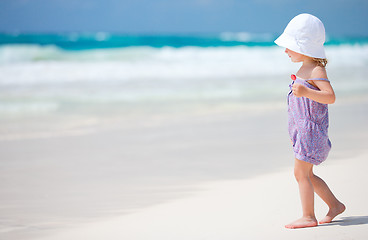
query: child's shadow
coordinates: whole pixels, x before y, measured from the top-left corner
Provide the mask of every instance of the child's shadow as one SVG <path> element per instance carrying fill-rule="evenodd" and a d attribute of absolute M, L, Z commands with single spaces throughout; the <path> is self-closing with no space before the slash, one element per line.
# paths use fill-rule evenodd
<path fill-rule="evenodd" d="M 368 224 L 368 216 L 352 216 L 350 217 L 342 217 L 341 220 L 332 221 L 332 222 L 328 224 L 320 225 L 318 226 L 332 226 L 336 225 L 343 226 L 350 226 L 363 225 Z"/>

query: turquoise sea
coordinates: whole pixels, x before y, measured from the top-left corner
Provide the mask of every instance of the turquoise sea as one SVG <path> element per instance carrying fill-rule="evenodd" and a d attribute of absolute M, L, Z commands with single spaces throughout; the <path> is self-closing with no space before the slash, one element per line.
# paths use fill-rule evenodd
<path fill-rule="evenodd" d="M 273 42 L 277 34 L 255 34 L 244 32 L 235 33 L 227 32 L 217 34 L 159 35 L 134 35 L 99 32 L 97 33 L 19 34 L 0 34 L 0 117 L 8 116 L 21 117 L 27 114 L 108 111 L 117 107 L 124 112 L 138 109 L 152 111 L 155 107 L 164 108 L 170 112 L 181 106 L 191 107 L 199 105 L 238 104 L 283 102 L 290 75 L 296 71 L 299 65 L 292 64 L 281 48 L 277 47 Z M 368 86 L 366 79 L 368 60 L 368 38 L 360 37 L 327 37 L 326 50 L 329 59 L 328 72 L 331 80 L 338 93 L 343 96 L 364 96 Z"/>
<path fill-rule="evenodd" d="M 166 47 L 172 47 L 177 48 L 190 46 L 201 47 L 222 47 L 245 46 L 253 47 L 256 46 L 274 46 L 273 40 L 279 35 L 275 34 L 253 34 L 245 32 L 234 33 L 230 32 L 226 32 L 218 34 L 162 34 L 156 35 L 150 34 L 138 35 L 120 34 L 104 32 L 96 33 L 70 33 L 48 34 L 29 34 L 24 33 L 14 34 L 10 34 L 0 33 L 0 45 L 11 44 L 44 45 L 53 45 L 66 50 L 84 50 L 100 48 L 115 48 L 144 46 L 148 46 L 157 48 Z M 359 44 L 368 44 L 368 37 L 327 37 L 326 45 Z"/>

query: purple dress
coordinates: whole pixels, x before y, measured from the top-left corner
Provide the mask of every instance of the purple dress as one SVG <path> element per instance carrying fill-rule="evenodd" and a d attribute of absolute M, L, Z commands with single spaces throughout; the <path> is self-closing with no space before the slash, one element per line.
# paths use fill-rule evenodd
<path fill-rule="evenodd" d="M 306 80 L 296 77 L 296 79 L 289 85 L 290 89 L 288 96 L 288 127 L 289 135 L 292 141 L 295 158 L 316 165 L 318 165 L 326 159 L 331 148 L 331 143 L 328 137 L 328 128 L 329 124 L 328 113 L 328 105 L 317 102 L 305 97 L 295 97 L 292 92 L 292 85 L 295 83 L 301 84 L 311 89 L 318 90 L 317 88 L 310 84 Z M 329 81 L 328 79 L 320 78 L 307 80 L 320 80 Z"/>

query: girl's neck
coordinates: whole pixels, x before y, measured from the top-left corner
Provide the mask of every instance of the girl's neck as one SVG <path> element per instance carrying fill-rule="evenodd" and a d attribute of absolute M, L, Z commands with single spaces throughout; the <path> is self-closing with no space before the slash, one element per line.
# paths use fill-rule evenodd
<path fill-rule="evenodd" d="M 302 66 L 305 67 L 314 67 L 318 64 L 310 57 L 308 57 L 306 56 L 303 61 L 303 62 Z"/>
<path fill-rule="evenodd" d="M 297 74 L 300 78 L 307 79 L 311 78 L 312 72 L 315 67 L 316 67 L 316 62 L 311 58 L 306 56 L 303 60 L 302 63 L 302 65 L 298 71 Z"/>

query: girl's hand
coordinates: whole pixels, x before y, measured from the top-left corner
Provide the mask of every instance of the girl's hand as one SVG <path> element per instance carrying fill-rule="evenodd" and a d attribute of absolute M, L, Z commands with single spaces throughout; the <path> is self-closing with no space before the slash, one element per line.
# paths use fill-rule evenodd
<path fill-rule="evenodd" d="M 292 91 L 293 95 L 297 97 L 301 97 L 306 96 L 308 89 L 308 88 L 303 85 L 296 83 L 294 83 L 292 87 Z"/>

